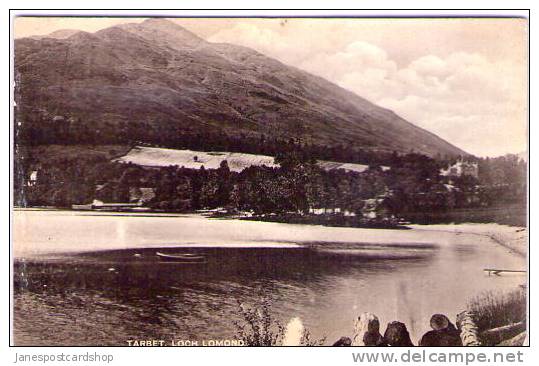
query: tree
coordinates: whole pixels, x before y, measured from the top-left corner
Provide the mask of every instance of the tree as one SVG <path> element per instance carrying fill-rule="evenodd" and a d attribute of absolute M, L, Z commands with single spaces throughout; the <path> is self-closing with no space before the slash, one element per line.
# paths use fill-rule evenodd
<path fill-rule="evenodd" d="M 231 176 L 229 167 L 227 161 L 221 161 L 219 169 L 217 171 L 217 175 L 218 179 L 217 183 L 216 202 L 217 206 L 223 207 L 229 204 L 230 198 L 230 194 L 232 190 L 233 186 L 233 182 L 231 180 Z"/>

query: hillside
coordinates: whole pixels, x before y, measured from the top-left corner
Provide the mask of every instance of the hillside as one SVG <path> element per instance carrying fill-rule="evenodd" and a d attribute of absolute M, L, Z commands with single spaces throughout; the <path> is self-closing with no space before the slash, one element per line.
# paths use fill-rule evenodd
<path fill-rule="evenodd" d="M 135 125 L 142 131 L 155 130 L 164 135 L 184 131 L 198 132 L 219 131 L 230 134 L 261 134 L 286 139 L 293 137 L 308 143 L 351 146 L 373 151 L 415 151 L 430 155 L 458 155 L 464 152 L 433 134 L 406 121 L 391 111 L 380 107 L 328 81 L 284 64 L 247 48 L 229 44 L 210 43 L 172 22 L 161 19 L 150 19 L 138 24 L 129 24 L 108 28 L 94 33 L 61 31 L 46 37 L 21 38 L 15 41 L 16 102 L 19 120 L 43 128 L 43 120 L 61 116 L 92 131 L 108 131 L 112 135 L 123 133 Z"/>

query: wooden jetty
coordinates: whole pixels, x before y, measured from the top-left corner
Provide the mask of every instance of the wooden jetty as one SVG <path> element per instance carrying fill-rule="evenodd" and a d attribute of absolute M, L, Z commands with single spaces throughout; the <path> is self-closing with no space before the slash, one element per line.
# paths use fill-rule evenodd
<path fill-rule="evenodd" d="M 502 273 L 525 273 L 528 271 L 522 270 L 515 270 L 501 269 L 485 268 L 484 271 L 488 273 L 489 277 L 491 275 L 495 275 L 499 276 Z"/>

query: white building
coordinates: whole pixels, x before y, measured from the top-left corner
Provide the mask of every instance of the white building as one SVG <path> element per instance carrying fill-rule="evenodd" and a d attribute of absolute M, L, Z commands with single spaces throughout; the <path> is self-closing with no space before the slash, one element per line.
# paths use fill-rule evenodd
<path fill-rule="evenodd" d="M 478 179 L 478 164 L 474 162 L 468 162 L 463 160 L 459 160 L 454 164 L 450 166 L 446 169 L 441 169 L 440 175 L 444 176 L 457 177 L 466 176 L 464 175 L 472 176 Z"/>

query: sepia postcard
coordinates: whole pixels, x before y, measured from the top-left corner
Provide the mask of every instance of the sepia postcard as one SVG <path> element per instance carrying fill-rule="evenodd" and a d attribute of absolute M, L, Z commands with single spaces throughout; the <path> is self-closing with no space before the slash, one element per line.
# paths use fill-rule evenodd
<path fill-rule="evenodd" d="M 17 15 L 12 22 L 12 275 L 11 344 L 15 346 L 403 346 L 528 346 L 528 19 L 516 17 L 269 17 L 190 18 L 169 16 L 102 17 L 81 13 L 76 16 Z"/>

